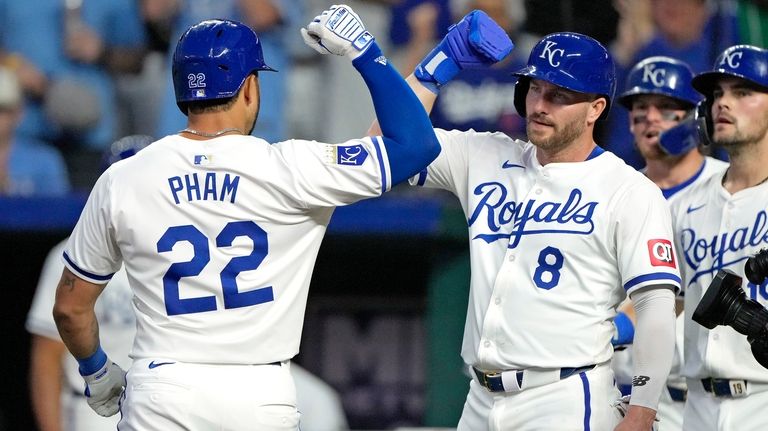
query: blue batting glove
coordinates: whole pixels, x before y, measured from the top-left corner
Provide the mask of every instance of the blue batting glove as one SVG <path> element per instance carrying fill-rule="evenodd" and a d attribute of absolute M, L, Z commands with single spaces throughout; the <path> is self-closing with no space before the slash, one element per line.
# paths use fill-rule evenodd
<path fill-rule="evenodd" d="M 479 10 L 474 10 L 468 14 L 460 21 L 450 27 L 447 34 L 439 44 L 419 63 L 414 72 L 415 77 L 428 88 L 435 92 L 441 86 L 453 79 L 460 70 L 468 68 L 477 68 L 494 64 L 506 57 L 515 46 L 504 30 L 484 12 Z"/>
<path fill-rule="evenodd" d="M 611 343 L 617 351 L 627 347 L 625 346 L 632 344 L 634 336 L 634 325 L 628 316 L 623 312 L 619 312 L 614 319 L 614 334 L 611 340 Z"/>

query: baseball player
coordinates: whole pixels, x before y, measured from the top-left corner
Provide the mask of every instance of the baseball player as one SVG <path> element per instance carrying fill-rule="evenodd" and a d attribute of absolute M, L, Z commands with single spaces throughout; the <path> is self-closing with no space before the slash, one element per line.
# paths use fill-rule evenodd
<path fill-rule="evenodd" d="M 436 130 L 443 151 L 429 167 L 411 180 L 412 184 L 449 190 L 458 197 L 468 221 L 471 262 L 471 289 L 462 353 L 473 377 L 458 430 L 650 430 L 674 353 L 674 296 L 680 282 L 673 249 L 670 214 L 661 192 L 650 180 L 595 144 L 593 137 L 595 122 L 606 116 L 615 91 L 614 65 L 604 46 L 584 35 L 566 32 L 547 35 L 532 49 L 527 66 L 514 74 L 519 77 L 514 96 L 515 109 L 526 118 L 529 143 L 512 139 L 503 134 Z M 408 80 L 429 110 L 440 88 L 461 69 L 495 62 L 508 53 L 512 43 L 484 13 L 475 10 L 463 18 L 419 65 Z M 635 338 L 636 361 L 631 402 L 623 419 L 613 404 L 619 395 L 609 363 L 613 352 L 610 340 L 617 306 L 628 295 L 634 300 L 638 322 Z"/>
<path fill-rule="evenodd" d="M 768 302 L 766 283 L 756 285 L 748 282 L 744 272 L 745 261 L 768 243 L 768 110 L 768 51 L 754 46 L 738 45 L 725 49 L 716 60 L 712 70 L 698 75 L 692 81 L 694 88 L 704 95 L 711 139 L 729 153 L 730 165 L 725 174 L 713 176 L 688 192 L 672 206 L 685 295 L 685 339 L 682 375 L 687 378 L 688 396 L 684 411 L 683 429 L 700 431 L 715 430 L 764 430 L 768 428 L 768 416 L 764 413 L 768 402 L 768 371 L 755 360 L 745 337 L 730 327 L 722 326 L 709 330 L 695 323 L 690 317 L 719 269 L 729 269 L 745 279 L 743 287 L 749 297 L 765 306 Z"/>
<path fill-rule="evenodd" d="M 178 106 L 188 117 L 188 128 L 155 142 L 130 159 L 113 164 L 98 180 L 63 253 L 65 267 L 57 290 L 53 313 L 62 340 L 75 358 L 86 384 L 86 401 L 98 413 L 107 417 L 121 411 L 120 429 L 297 430 L 299 425 L 294 384 L 289 372 L 290 360 L 298 351 L 309 282 L 319 246 L 334 207 L 379 195 L 423 169 L 440 151 L 427 116 L 412 92 L 383 55 L 357 15 L 348 7 L 335 5 L 315 18 L 302 32 L 305 42 L 318 51 L 348 57 L 366 82 L 384 130 L 383 136 L 354 139 L 339 145 L 295 140 L 272 144 L 250 135 L 259 109 L 259 73 L 273 70 L 265 63 L 257 34 L 241 23 L 227 20 L 206 20 L 189 28 L 177 43 L 172 68 Z M 93 304 L 122 262 L 133 294 L 138 329 L 131 352 L 133 363 L 127 376 L 101 346 Z"/>
<path fill-rule="evenodd" d="M 702 98 L 691 85 L 693 74 L 688 65 L 671 57 L 655 56 L 640 61 L 630 71 L 627 78 L 626 89 L 617 99 L 629 112 L 629 127 L 634 137 L 635 144 L 646 163 L 643 173 L 660 188 L 664 196 L 670 204 L 679 199 L 694 185 L 705 181 L 713 175 L 722 174 L 728 164 L 711 157 L 705 157 L 698 149 L 696 135 L 692 129 L 694 109 Z M 683 342 L 683 312 L 676 319 L 676 353 L 666 390 L 662 391 L 658 413 L 660 431 L 678 431 L 682 428 L 683 410 L 686 393 L 685 380 L 679 375 Z M 615 353 L 613 364 L 619 382 L 631 386 L 632 374 L 631 358 L 632 346 Z M 620 312 L 615 320 L 619 332 L 614 342 L 621 343 L 630 340 L 634 331 L 632 303 L 627 302 L 627 313 Z M 678 137 L 678 128 L 683 136 Z M 686 117 L 690 120 L 681 123 Z"/>

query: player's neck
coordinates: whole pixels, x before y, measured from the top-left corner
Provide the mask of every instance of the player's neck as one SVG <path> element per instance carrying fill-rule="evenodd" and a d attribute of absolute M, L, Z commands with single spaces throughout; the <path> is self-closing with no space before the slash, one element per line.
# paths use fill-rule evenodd
<path fill-rule="evenodd" d="M 728 192 L 732 194 L 742 190 L 762 184 L 768 181 L 768 139 L 755 144 L 733 151 L 729 151 L 730 165 L 723 178 L 722 185 Z"/>
<path fill-rule="evenodd" d="M 667 158 L 646 160 L 646 164 L 645 175 L 658 186 L 663 189 L 674 187 L 688 180 L 698 172 L 704 160 L 704 156 L 700 154 L 697 150 L 693 150 L 681 158 Z"/>
<path fill-rule="evenodd" d="M 543 166 L 552 163 L 569 163 L 585 161 L 596 147 L 596 143 L 589 137 L 579 141 L 574 141 L 566 146 L 555 148 L 544 148 L 537 146 L 536 156 L 539 163 Z"/>
<path fill-rule="evenodd" d="M 220 113 L 212 113 L 208 114 L 190 115 L 187 127 L 179 132 L 180 135 L 193 140 L 205 140 L 225 135 L 238 134 L 244 134 L 242 126 L 229 115 L 217 115 Z"/>

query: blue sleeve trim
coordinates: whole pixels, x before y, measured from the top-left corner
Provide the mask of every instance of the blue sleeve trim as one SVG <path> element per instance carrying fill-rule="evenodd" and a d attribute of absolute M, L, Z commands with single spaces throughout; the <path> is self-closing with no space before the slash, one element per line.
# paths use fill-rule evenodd
<path fill-rule="evenodd" d="M 614 319 L 614 323 L 617 333 L 616 337 L 611 340 L 613 346 L 622 345 L 631 344 L 633 341 L 635 331 L 634 326 L 630 318 L 623 312 L 619 312 Z"/>
<path fill-rule="evenodd" d="M 675 283 L 679 286 L 681 283 L 681 278 L 673 274 L 665 273 L 653 273 L 639 276 L 627 282 L 624 286 L 625 291 L 627 291 L 639 284 L 641 284 L 650 281 L 670 281 Z"/>
<path fill-rule="evenodd" d="M 426 168 L 419 172 L 418 176 L 417 185 L 420 186 L 424 186 L 425 182 L 426 182 L 428 170 Z"/>
<path fill-rule="evenodd" d="M 91 279 L 101 281 L 108 282 L 114 275 L 114 273 L 104 276 L 99 275 L 91 273 L 82 269 L 72 261 L 70 257 L 64 251 L 63 256 L 66 262 L 74 269 L 79 273 Z"/>
<path fill-rule="evenodd" d="M 375 149 L 376 149 L 378 162 L 381 173 L 381 180 L 382 194 L 386 192 L 389 189 L 387 188 L 388 182 L 387 173 L 383 158 L 383 153 L 381 148 L 381 144 L 377 136 L 373 136 L 372 139 Z"/>
<path fill-rule="evenodd" d="M 105 365 L 107 361 L 107 357 L 106 353 L 102 349 L 100 345 L 99 345 L 96 350 L 91 356 L 82 359 L 76 358 L 79 365 L 79 372 L 81 376 L 85 376 L 92 375 L 100 369 Z"/>

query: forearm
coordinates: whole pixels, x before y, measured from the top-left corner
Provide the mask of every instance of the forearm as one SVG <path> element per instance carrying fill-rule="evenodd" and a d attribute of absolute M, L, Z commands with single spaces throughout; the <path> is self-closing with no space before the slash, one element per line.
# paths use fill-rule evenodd
<path fill-rule="evenodd" d="M 673 290 L 662 285 L 648 288 L 633 294 L 632 299 L 637 317 L 634 341 L 634 377 L 630 404 L 656 410 L 661 392 L 665 388 L 675 352 L 675 302 Z"/>
<path fill-rule="evenodd" d="M 377 45 L 374 43 L 367 51 L 352 62 L 365 81 L 371 95 L 377 117 L 384 137 L 388 138 L 384 143 L 387 149 L 392 177 L 392 184 L 396 184 L 414 175 L 431 162 L 439 153 L 440 147 L 427 114 L 415 94 L 390 63 L 380 61 L 383 57 Z"/>
<path fill-rule="evenodd" d="M 38 335 L 33 335 L 31 345 L 29 378 L 31 402 L 36 421 L 40 431 L 62 431 L 60 400 L 63 378 L 62 360 L 67 350 L 62 342 Z"/>
<path fill-rule="evenodd" d="M 92 284 L 78 278 L 65 268 L 57 289 L 53 313 L 56 325 L 63 342 L 74 357 L 80 359 L 89 357 L 99 348 L 99 337 L 98 324 L 94 310 L 95 302 L 103 286 Z"/>
<path fill-rule="evenodd" d="M 437 98 L 437 94 L 424 87 L 418 79 L 411 73 L 405 80 L 420 102 L 425 111 L 429 114 L 433 108 Z M 378 120 L 374 120 L 368 131 L 368 136 L 376 136 L 382 134 Z"/>
<path fill-rule="evenodd" d="M 399 142 L 407 141 L 415 132 L 425 136 L 432 134 L 432 127 L 428 117 L 418 99 L 411 89 L 415 85 L 410 85 L 405 82 L 389 61 L 384 65 L 375 61 L 383 55 L 375 42 L 366 53 L 354 60 L 353 64 L 365 81 L 370 93 L 378 121 L 384 136 Z"/>

